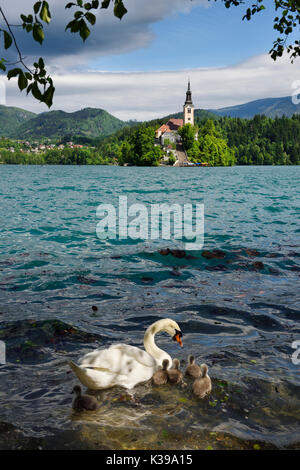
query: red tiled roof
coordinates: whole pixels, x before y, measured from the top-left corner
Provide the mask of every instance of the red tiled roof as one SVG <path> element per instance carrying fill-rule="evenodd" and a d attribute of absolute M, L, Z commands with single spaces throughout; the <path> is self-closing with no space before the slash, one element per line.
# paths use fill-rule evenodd
<path fill-rule="evenodd" d="M 164 124 L 155 132 L 161 131 L 159 132 L 163 133 L 167 131 L 170 131 L 170 129 L 168 125 Z"/>
<path fill-rule="evenodd" d="M 180 127 L 183 126 L 183 119 L 170 119 L 167 123 L 167 124 L 171 130 L 176 130 Z"/>
<path fill-rule="evenodd" d="M 171 119 L 166 123 L 168 124 L 164 124 L 155 132 L 159 132 L 160 131 L 163 135 L 163 133 L 168 132 L 177 131 L 179 127 L 183 126 L 183 119 Z"/>

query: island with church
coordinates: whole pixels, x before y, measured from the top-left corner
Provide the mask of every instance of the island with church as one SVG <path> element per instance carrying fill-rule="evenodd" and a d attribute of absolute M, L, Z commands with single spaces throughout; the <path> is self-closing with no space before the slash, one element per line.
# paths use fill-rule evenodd
<path fill-rule="evenodd" d="M 182 114 L 180 113 L 139 125 L 137 129 L 133 129 L 120 145 L 119 152 L 118 164 L 125 166 L 164 166 L 187 167 L 224 166 L 235 164 L 235 158 L 234 151 L 228 147 L 226 139 L 222 135 L 214 121 L 213 117 L 205 115 L 202 119 L 195 119 L 195 110 L 193 102 L 190 79 L 189 78 Z"/>
<path fill-rule="evenodd" d="M 39 115 L 30 113 L 26 121 L 18 124 L 16 116 L 25 116 L 26 111 L 18 108 L 0 107 L 0 128 L 2 125 L 2 136 L 0 140 L 0 164 L 71 165 L 106 165 L 159 167 L 189 167 L 245 165 L 299 165 L 300 114 L 272 118 L 262 114 L 247 118 L 220 116 L 208 109 L 195 108 L 193 104 L 191 83 L 188 78 L 182 111 L 148 121 L 121 121 L 102 109 L 87 108 L 71 113 L 60 111 L 53 111 Z M 193 90 L 194 97 L 198 91 Z"/>
<path fill-rule="evenodd" d="M 187 153 L 184 148 L 180 131 L 182 127 L 189 124 L 194 135 L 194 139 L 198 140 L 198 129 L 193 129 L 194 125 L 194 106 L 192 100 L 192 94 L 190 84 L 190 80 L 188 80 L 188 88 L 186 94 L 186 99 L 183 108 L 183 119 L 170 118 L 167 123 L 160 126 L 155 133 L 156 144 L 159 144 L 165 150 L 166 154 L 161 164 L 162 166 L 170 161 L 170 156 L 173 157 L 172 161 L 175 159 L 173 166 L 194 166 L 198 165 L 205 166 L 209 166 L 208 162 L 194 163 L 189 161 Z"/>

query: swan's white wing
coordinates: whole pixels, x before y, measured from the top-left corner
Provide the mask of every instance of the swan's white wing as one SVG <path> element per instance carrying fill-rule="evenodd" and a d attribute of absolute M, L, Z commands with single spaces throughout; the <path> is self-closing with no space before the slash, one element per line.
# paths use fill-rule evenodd
<path fill-rule="evenodd" d="M 107 349 L 100 350 L 100 349 L 91 352 L 82 357 L 78 366 L 72 363 L 71 366 L 77 376 L 83 384 L 93 389 L 107 388 L 116 385 L 121 385 L 128 388 L 132 388 L 138 383 L 146 381 L 150 379 L 157 368 L 157 364 L 154 358 L 146 352 L 136 347 L 123 344 L 116 344 Z"/>
<path fill-rule="evenodd" d="M 154 368 L 157 364 L 156 360 L 150 355 L 150 354 L 143 350 L 134 346 L 123 344 L 115 344 L 117 345 L 113 345 L 108 349 L 113 350 L 118 349 L 122 354 L 127 356 L 133 359 L 145 367 L 149 367 Z"/>
<path fill-rule="evenodd" d="M 118 373 L 122 373 L 122 369 L 128 364 L 128 361 L 138 363 L 146 367 L 150 367 L 152 368 L 156 366 L 156 361 L 151 355 L 139 348 L 124 344 L 116 344 L 106 349 L 98 349 L 91 352 L 82 357 L 79 361 L 79 365 L 87 367 L 100 367 Z"/>

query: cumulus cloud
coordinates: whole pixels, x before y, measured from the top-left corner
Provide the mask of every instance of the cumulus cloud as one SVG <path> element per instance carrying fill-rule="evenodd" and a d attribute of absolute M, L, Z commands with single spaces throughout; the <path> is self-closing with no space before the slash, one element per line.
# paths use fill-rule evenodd
<path fill-rule="evenodd" d="M 236 65 L 219 68 L 208 68 L 160 72 L 120 73 L 107 73 L 99 71 L 76 73 L 62 73 L 54 75 L 56 93 L 53 109 L 62 109 L 69 112 L 88 107 L 95 107 L 105 109 L 115 116 L 125 120 L 131 119 L 146 120 L 164 116 L 170 113 L 181 111 L 185 95 L 188 76 L 191 80 L 193 99 L 196 108 L 214 109 L 234 105 L 261 98 L 288 96 L 293 92 L 292 83 L 300 79 L 300 64 L 298 60 L 291 64 L 287 56 L 275 62 L 267 55 L 258 55 Z M 23 93 L 16 92 L 16 84 L 10 83 L 7 86 L 7 105 L 23 107 L 36 112 L 41 112 L 46 110 L 44 105 L 39 104 Z"/>
<path fill-rule="evenodd" d="M 41 55 L 46 58 L 47 64 L 50 70 L 71 69 L 79 69 L 92 59 L 114 54 L 118 54 L 132 51 L 147 46 L 153 38 L 153 33 L 150 26 L 177 11 L 189 13 L 193 8 L 200 4 L 207 5 L 207 0 L 172 0 L 171 2 L 159 0 L 124 0 L 128 12 L 121 21 L 113 16 L 112 9 L 101 9 L 96 13 L 97 19 L 96 25 L 91 28 L 92 33 L 84 44 L 78 34 L 72 34 L 69 30 L 65 33 L 65 26 L 73 18 L 73 14 L 76 9 L 65 9 L 64 6 L 68 1 L 56 0 L 50 2 L 52 21 L 45 29 L 46 36 L 42 47 L 32 39 L 31 34 L 27 34 L 20 28 L 15 28 L 15 33 L 24 54 L 28 57 L 28 61 Z M 16 0 L 3 6 L 10 23 L 20 23 L 20 13 L 28 14 L 32 13 L 33 0 Z"/>

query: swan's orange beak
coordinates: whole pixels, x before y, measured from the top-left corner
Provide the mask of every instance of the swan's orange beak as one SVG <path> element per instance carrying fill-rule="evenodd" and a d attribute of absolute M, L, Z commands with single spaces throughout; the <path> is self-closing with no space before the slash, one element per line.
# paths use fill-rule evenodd
<path fill-rule="evenodd" d="M 178 342 L 181 347 L 183 347 L 182 336 L 182 335 L 181 331 L 176 330 L 176 332 L 174 336 L 173 335 L 173 340 Z"/>
<path fill-rule="evenodd" d="M 176 340 L 179 344 L 182 348 L 183 347 L 183 343 L 181 337 L 178 335 L 180 334 L 176 335 Z"/>

